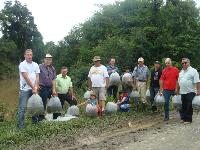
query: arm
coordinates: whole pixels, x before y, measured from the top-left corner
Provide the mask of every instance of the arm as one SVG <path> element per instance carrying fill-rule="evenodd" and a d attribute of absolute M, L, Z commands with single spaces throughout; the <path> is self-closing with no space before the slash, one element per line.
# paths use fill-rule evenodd
<path fill-rule="evenodd" d="M 176 84 L 176 94 L 179 95 L 180 93 L 180 86 L 178 82 Z"/>
<path fill-rule="evenodd" d="M 163 80 L 159 80 L 160 89 L 160 93 L 164 92 L 163 91 Z"/>
<path fill-rule="evenodd" d="M 88 88 L 91 89 L 92 87 L 91 77 L 90 79 L 89 77 L 87 82 L 88 84 Z"/>
<path fill-rule="evenodd" d="M 57 95 L 56 90 L 56 83 L 55 79 L 53 80 L 52 81 L 52 95 L 55 96 Z"/>
<path fill-rule="evenodd" d="M 105 78 L 106 84 L 106 86 L 104 87 L 108 88 L 109 84 L 109 78 L 107 77 Z"/>
<path fill-rule="evenodd" d="M 37 91 L 37 86 L 34 85 L 31 81 L 28 76 L 28 73 L 26 72 L 22 72 L 22 75 L 27 83 L 32 89 L 32 92 L 35 94 Z M 37 76 L 36 75 L 36 77 L 37 77 Z M 37 81 L 37 78 L 36 79 Z M 38 77 L 38 79 L 39 79 L 39 78 Z"/>
<path fill-rule="evenodd" d="M 197 85 L 197 94 L 199 97 L 200 93 L 200 82 L 198 82 Z"/>

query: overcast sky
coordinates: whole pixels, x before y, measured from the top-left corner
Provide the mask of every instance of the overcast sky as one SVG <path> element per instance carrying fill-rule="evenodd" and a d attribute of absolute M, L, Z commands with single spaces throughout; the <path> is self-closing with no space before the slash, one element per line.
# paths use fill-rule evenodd
<path fill-rule="evenodd" d="M 44 42 L 51 41 L 57 42 L 63 39 L 73 27 L 74 26 L 78 24 L 83 22 L 93 15 L 96 10 L 100 9 L 94 4 L 104 4 L 113 3 L 117 0 L 19 0 L 22 4 L 26 4 L 29 10 L 30 12 L 31 10 L 33 17 L 34 15 L 35 22 L 44 39 Z M 0 0 L 0 9 L 2 9 L 4 5 L 4 0 Z M 199 7 L 200 5 L 200 0 L 195 0 L 198 5 Z"/>

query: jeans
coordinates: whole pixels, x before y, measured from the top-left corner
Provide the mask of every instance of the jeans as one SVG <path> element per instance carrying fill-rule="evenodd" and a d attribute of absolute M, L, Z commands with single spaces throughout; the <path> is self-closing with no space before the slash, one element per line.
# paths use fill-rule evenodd
<path fill-rule="evenodd" d="M 169 118 L 169 105 L 170 97 L 175 95 L 175 90 L 163 90 L 163 94 L 165 101 L 164 108 L 165 114 L 165 118 Z"/>
<path fill-rule="evenodd" d="M 115 99 L 116 102 L 117 100 L 117 98 L 118 86 L 114 85 L 113 85 L 109 86 L 109 87 L 107 91 L 109 96 L 112 96 L 113 94 L 113 98 Z"/>
<path fill-rule="evenodd" d="M 19 95 L 19 99 L 18 112 L 17 121 L 17 125 L 19 128 L 23 128 L 26 126 L 24 125 L 25 119 L 25 112 L 27 101 L 32 94 L 32 90 L 25 91 L 21 90 L 20 90 Z"/>
<path fill-rule="evenodd" d="M 47 100 L 49 98 L 51 98 L 52 90 L 52 88 L 51 87 L 47 87 L 41 86 L 40 90 L 39 91 L 39 95 L 42 99 L 44 107 L 44 110 L 46 110 Z M 34 123 L 38 123 L 36 122 L 41 121 L 46 118 L 45 117 L 44 115 L 40 115 L 38 116 L 33 116 L 32 118 L 32 122 Z"/>
<path fill-rule="evenodd" d="M 151 86 L 149 90 L 150 92 L 150 99 L 152 110 L 152 111 L 156 111 L 157 109 L 156 105 L 155 107 L 154 99 L 159 90 L 159 88 L 152 87 Z"/>
<path fill-rule="evenodd" d="M 181 118 L 183 121 L 192 122 L 193 109 L 192 106 L 192 101 L 196 94 L 192 92 L 191 93 L 183 94 L 181 94 L 182 106 L 182 118 Z"/>
<path fill-rule="evenodd" d="M 149 90 L 150 92 L 150 99 L 151 105 L 154 105 L 154 99 L 159 90 L 159 88 L 152 87 L 151 86 Z"/>

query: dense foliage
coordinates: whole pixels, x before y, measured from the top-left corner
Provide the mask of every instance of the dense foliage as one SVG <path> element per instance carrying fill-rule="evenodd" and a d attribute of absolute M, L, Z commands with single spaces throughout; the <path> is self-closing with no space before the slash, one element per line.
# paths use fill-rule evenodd
<path fill-rule="evenodd" d="M 85 22 L 73 28 L 69 34 L 61 41 L 57 45 L 52 42 L 46 43 L 44 51 L 39 56 L 47 52 L 51 53 L 54 57 L 54 63 L 59 74 L 60 67 L 66 64 L 70 69 L 70 74 L 72 77 L 76 86 L 80 87 L 86 81 L 88 69 L 91 65 L 91 60 L 94 55 L 101 55 L 103 64 L 107 64 L 111 56 L 116 58 L 118 67 L 123 71 L 123 68 L 128 67 L 132 69 L 136 64 L 138 57 L 144 57 L 145 63 L 150 67 L 155 60 L 162 60 L 167 57 L 171 58 L 176 62 L 180 62 L 181 57 L 189 57 L 192 61 L 192 66 L 200 68 L 200 52 L 199 50 L 200 32 L 199 9 L 195 6 L 195 2 L 192 0 L 168 0 L 165 4 L 163 0 L 126 0 L 121 2 L 117 2 L 111 5 L 99 6 L 102 8 Z M 7 4 L 1 14 L 10 11 L 6 11 L 9 5 Z M 4 38 L 8 38 L 6 32 L 2 29 Z M 22 5 L 17 3 L 15 1 L 15 5 Z M 41 49 L 42 44 L 38 45 Z M 15 43 L 18 46 L 14 39 L 12 39 Z"/>

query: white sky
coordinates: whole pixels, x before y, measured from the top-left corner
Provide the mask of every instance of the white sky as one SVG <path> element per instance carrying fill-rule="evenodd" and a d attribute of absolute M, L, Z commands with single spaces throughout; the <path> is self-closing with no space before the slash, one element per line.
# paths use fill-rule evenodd
<path fill-rule="evenodd" d="M 31 10 L 33 17 L 34 15 L 35 22 L 44 39 L 44 42 L 52 41 L 56 42 L 62 40 L 74 26 L 80 23 L 83 23 L 87 18 L 91 17 L 94 13 L 96 11 L 99 9 L 95 4 L 104 4 L 113 3 L 117 0 L 19 0 L 22 4 L 26 4 L 29 10 L 30 12 Z M 0 0 L 0 9 L 2 9 L 4 5 L 4 0 Z M 200 5 L 200 0 L 195 0 L 198 5 L 199 7 Z"/>

